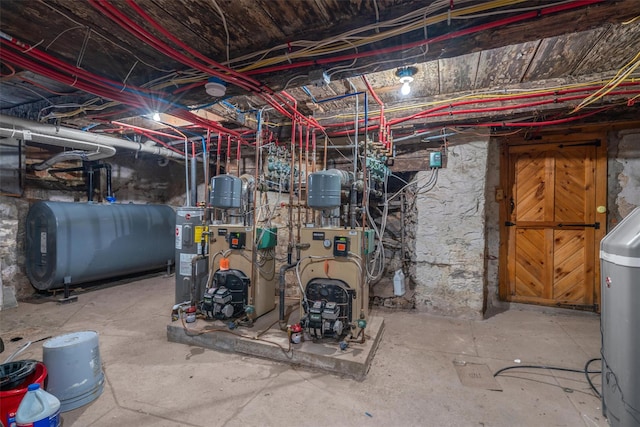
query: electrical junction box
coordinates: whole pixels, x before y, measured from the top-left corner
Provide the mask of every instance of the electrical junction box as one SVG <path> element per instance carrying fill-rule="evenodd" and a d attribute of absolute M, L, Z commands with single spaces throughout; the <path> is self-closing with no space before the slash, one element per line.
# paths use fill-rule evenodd
<path fill-rule="evenodd" d="M 441 168 L 442 166 L 442 153 L 438 151 L 439 152 L 430 152 L 429 163 L 429 167 L 432 168 Z"/>
<path fill-rule="evenodd" d="M 333 252 L 334 256 L 339 257 L 347 257 L 349 252 L 349 247 L 350 241 L 349 237 L 341 236 L 334 236 L 334 247 Z"/>
<path fill-rule="evenodd" d="M 232 249 L 243 249 L 245 248 L 246 240 L 246 233 L 244 232 L 232 232 L 230 233 L 229 234 L 229 248 Z"/>
<path fill-rule="evenodd" d="M 274 248 L 277 244 L 277 227 L 262 228 L 258 227 L 256 229 L 256 247 L 258 250 Z"/>
<path fill-rule="evenodd" d="M 327 86 L 330 82 L 330 77 L 324 70 L 320 69 L 321 70 L 313 70 L 309 72 L 308 76 L 311 84 L 317 87 L 322 87 Z"/>
<path fill-rule="evenodd" d="M 374 241 L 375 231 L 372 229 L 367 229 L 364 233 L 365 237 L 365 241 L 363 251 L 363 255 L 367 255 L 374 252 L 375 246 L 375 239 Z"/>

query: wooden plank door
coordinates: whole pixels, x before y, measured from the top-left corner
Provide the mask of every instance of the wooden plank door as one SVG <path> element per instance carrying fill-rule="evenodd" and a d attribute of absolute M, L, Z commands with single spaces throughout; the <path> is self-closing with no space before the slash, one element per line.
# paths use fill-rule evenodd
<path fill-rule="evenodd" d="M 597 311 L 599 304 L 599 260 L 598 245 L 605 232 L 607 214 L 598 212 L 597 206 L 606 206 L 606 151 L 600 138 L 580 139 L 573 137 L 560 137 L 561 142 L 546 141 L 530 144 L 506 145 L 503 150 L 503 165 L 507 173 L 503 175 L 503 185 L 506 190 L 502 208 L 501 277 L 500 293 L 503 299 L 516 302 L 592 309 Z"/>

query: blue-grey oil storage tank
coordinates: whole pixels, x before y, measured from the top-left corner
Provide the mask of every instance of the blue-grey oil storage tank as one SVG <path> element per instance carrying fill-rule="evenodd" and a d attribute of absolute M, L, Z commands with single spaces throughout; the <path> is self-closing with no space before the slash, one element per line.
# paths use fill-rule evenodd
<path fill-rule="evenodd" d="M 174 256 L 175 211 L 170 207 L 163 205 L 105 204 L 39 201 L 32 205 L 27 215 L 26 232 L 26 273 L 32 285 L 41 291 L 63 287 L 67 277 L 71 285 L 163 268 Z"/>

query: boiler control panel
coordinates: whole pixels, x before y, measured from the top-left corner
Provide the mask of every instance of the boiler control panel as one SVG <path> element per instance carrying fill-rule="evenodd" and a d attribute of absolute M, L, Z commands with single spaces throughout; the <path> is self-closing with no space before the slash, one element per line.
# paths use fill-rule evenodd
<path fill-rule="evenodd" d="M 345 236 L 334 236 L 334 240 L 333 255 L 337 257 L 347 257 L 349 253 L 350 238 Z"/>
<path fill-rule="evenodd" d="M 245 248 L 246 240 L 246 233 L 244 232 L 230 232 L 228 236 L 229 246 L 230 249 L 243 249 Z"/>

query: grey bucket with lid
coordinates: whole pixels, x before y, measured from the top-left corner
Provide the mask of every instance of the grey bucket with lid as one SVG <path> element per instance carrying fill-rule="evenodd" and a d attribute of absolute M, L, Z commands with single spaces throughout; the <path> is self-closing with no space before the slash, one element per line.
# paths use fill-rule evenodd
<path fill-rule="evenodd" d="M 91 402 L 100 396 L 104 387 L 104 375 L 99 351 L 98 334 L 94 331 L 81 331 L 57 336 L 46 341 L 43 345 L 43 360 L 48 372 L 47 391 L 57 397 L 61 404 L 61 412 L 66 412 L 78 408 Z"/>

